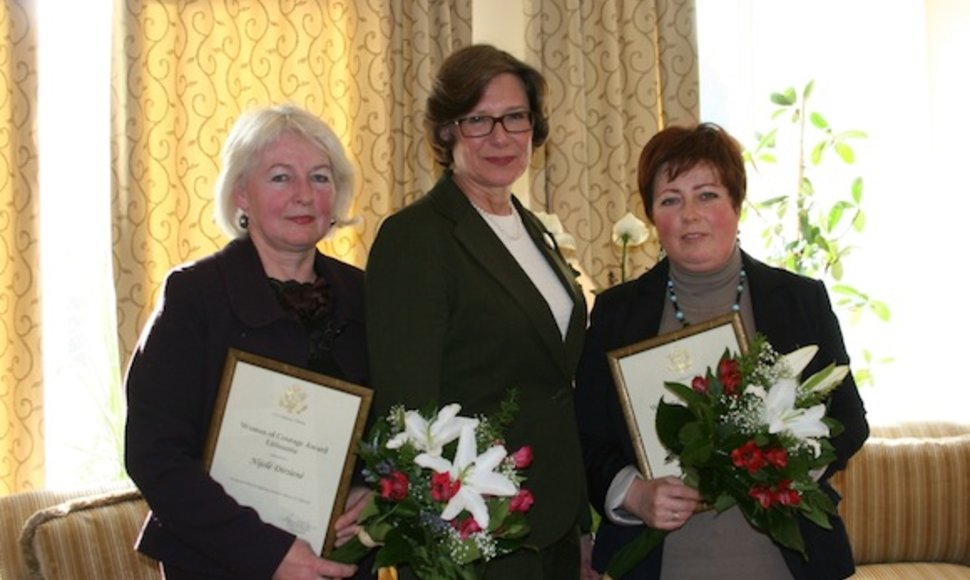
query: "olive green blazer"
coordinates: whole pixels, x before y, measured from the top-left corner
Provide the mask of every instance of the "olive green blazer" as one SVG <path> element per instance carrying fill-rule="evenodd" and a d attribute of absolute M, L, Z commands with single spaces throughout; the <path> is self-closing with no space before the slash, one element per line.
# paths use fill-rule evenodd
<path fill-rule="evenodd" d="M 527 487 L 536 500 L 528 515 L 532 526 L 530 543 L 540 548 L 551 545 L 588 517 L 583 468 L 573 408 L 573 377 L 582 349 L 586 318 L 585 302 L 573 272 L 555 248 L 555 242 L 535 216 L 513 198 L 528 233 L 573 297 L 573 312 L 564 340 L 545 300 L 510 253 L 447 173 L 426 196 L 388 218 L 382 225 L 370 254 L 366 271 L 366 316 L 376 413 L 385 414 L 392 405 L 402 403 L 409 409 L 460 402 L 463 415 L 494 414 L 510 387 L 517 389 L 520 412 L 506 433 L 506 446 L 511 454 L 522 445 L 531 445 L 535 462 L 525 471 Z"/>

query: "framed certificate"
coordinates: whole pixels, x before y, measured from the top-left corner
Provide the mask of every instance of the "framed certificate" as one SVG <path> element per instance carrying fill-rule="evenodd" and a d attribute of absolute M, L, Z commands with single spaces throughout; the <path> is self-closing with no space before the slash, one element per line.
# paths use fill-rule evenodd
<path fill-rule="evenodd" d="M 607 353 L 619 399 L 637 456 L 639 470 L 649 479 L 668 475 L 681 476 L 679 463 L 669 455 L 656 432 L 656 414 L 659 401 L 674 404 L 681 404 L 664 386 L 667 381 L 690 385 L 693 377 L 706 375 L 708 367 L 715 368 L 726 349 L 733 353 L 746 352 L 748 342 L 739 314 L 733 313 Z"/>
<path fill-rule="evenodd" d="M 356 443 L 361 438 L 372 398 L 372 391 L 363 387 L 235 349 L 230 348 L 210 427 L 205 458 L 210 475 L 239 503 L 253 508 L 263 520 L 288 531 L 307 541 L 317 554 L 325 555 L 332 549 L 335 538 L 332 528 L 346 500 L 356 454 Z"/>

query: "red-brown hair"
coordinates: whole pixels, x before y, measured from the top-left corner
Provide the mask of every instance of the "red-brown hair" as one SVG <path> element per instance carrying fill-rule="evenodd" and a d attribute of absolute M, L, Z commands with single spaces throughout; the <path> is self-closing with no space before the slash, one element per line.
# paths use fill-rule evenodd
<path fill-rule="evenodd" d="M 662 130 L 653 136 L 642 150 L 638 165 L 638 185 L 647 217 L 653 222 L 653 202 L 656 184 L 662 172 L 667 179 L 672 180 L 701 163 L 705 163 L 718 173 L 722 183 L 728 190 L 734 209 L 739 212 L 746 194 L 746 174 L 741 144 L 721 127 L 712 123 L 703 123 L 694 127 L 672 126 Z"/>

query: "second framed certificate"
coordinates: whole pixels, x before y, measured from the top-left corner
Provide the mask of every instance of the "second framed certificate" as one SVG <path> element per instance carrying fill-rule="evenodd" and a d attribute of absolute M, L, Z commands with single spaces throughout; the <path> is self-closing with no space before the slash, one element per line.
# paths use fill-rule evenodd
<path fill-rule="evenodd" d="M 747 351 L 747 338 L 740 318 L 735 312 L 608 353 L 608 358 L 621 405 L 634 446 L 640 471 L 649 479 L 669 475 L 679 476 L 681 472 L 678 462 L 671 458 L 657 435 L 655 426 L 658 403 L 661 399 L 674 405 L 680 402 L 664 387 L 666 382 L 675 382 L 689 385 L 694 376 L 704 376 L 708 367 L 715 367 L 725 349 L 735 353 Z"/>
<path fill-rule="evenodd" d="M 286 530 L 307 541 L 318 555 L 327 553 L 333 546 L 332 524 L 341 511 L 345 500 L 356 455 L 356 445 L 362 434 L 372 397 L 369 389 L 252 354 L 230 349 L 207 441 L 206 462 L 211 476 L 239 503 L 253 508 L 264 521 Z"/>

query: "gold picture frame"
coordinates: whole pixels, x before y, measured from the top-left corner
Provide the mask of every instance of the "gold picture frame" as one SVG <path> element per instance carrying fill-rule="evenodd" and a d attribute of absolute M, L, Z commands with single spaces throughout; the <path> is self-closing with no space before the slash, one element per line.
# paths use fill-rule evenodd
<path fill-rule="evenodd" d="M 254 509 L 264 521 L 286 530 L 307 541 L 322 557 L 333 549 L 335 538 L 333 525 L 346 500 L 356 456 L 356 445 L 362 436 L 372 399 L 372 391 L 364 387 L 237 349 L 229 349 L 206 444 L 205 465 L 210 475 L 238 502 Z"/>
<path fill-rule="evenodd" d="M 607 353 L 619 400 L 631 437 L 641 473 L 648 479 L 668 475 L 681 476 L 679 464 L 671 457 L 657 436 L 655 427 L 657 406 L 660 400 L 674 404 L 680 403 L 664 386 L 666 382 L 676 382 L 689 385 L 694 376 L 705 374 L 708 367 L 715 368 L 725 349 L 735 352 L 747 353 L 748 340 L 741 318 L 737 313 L 731 313 Z"/>

